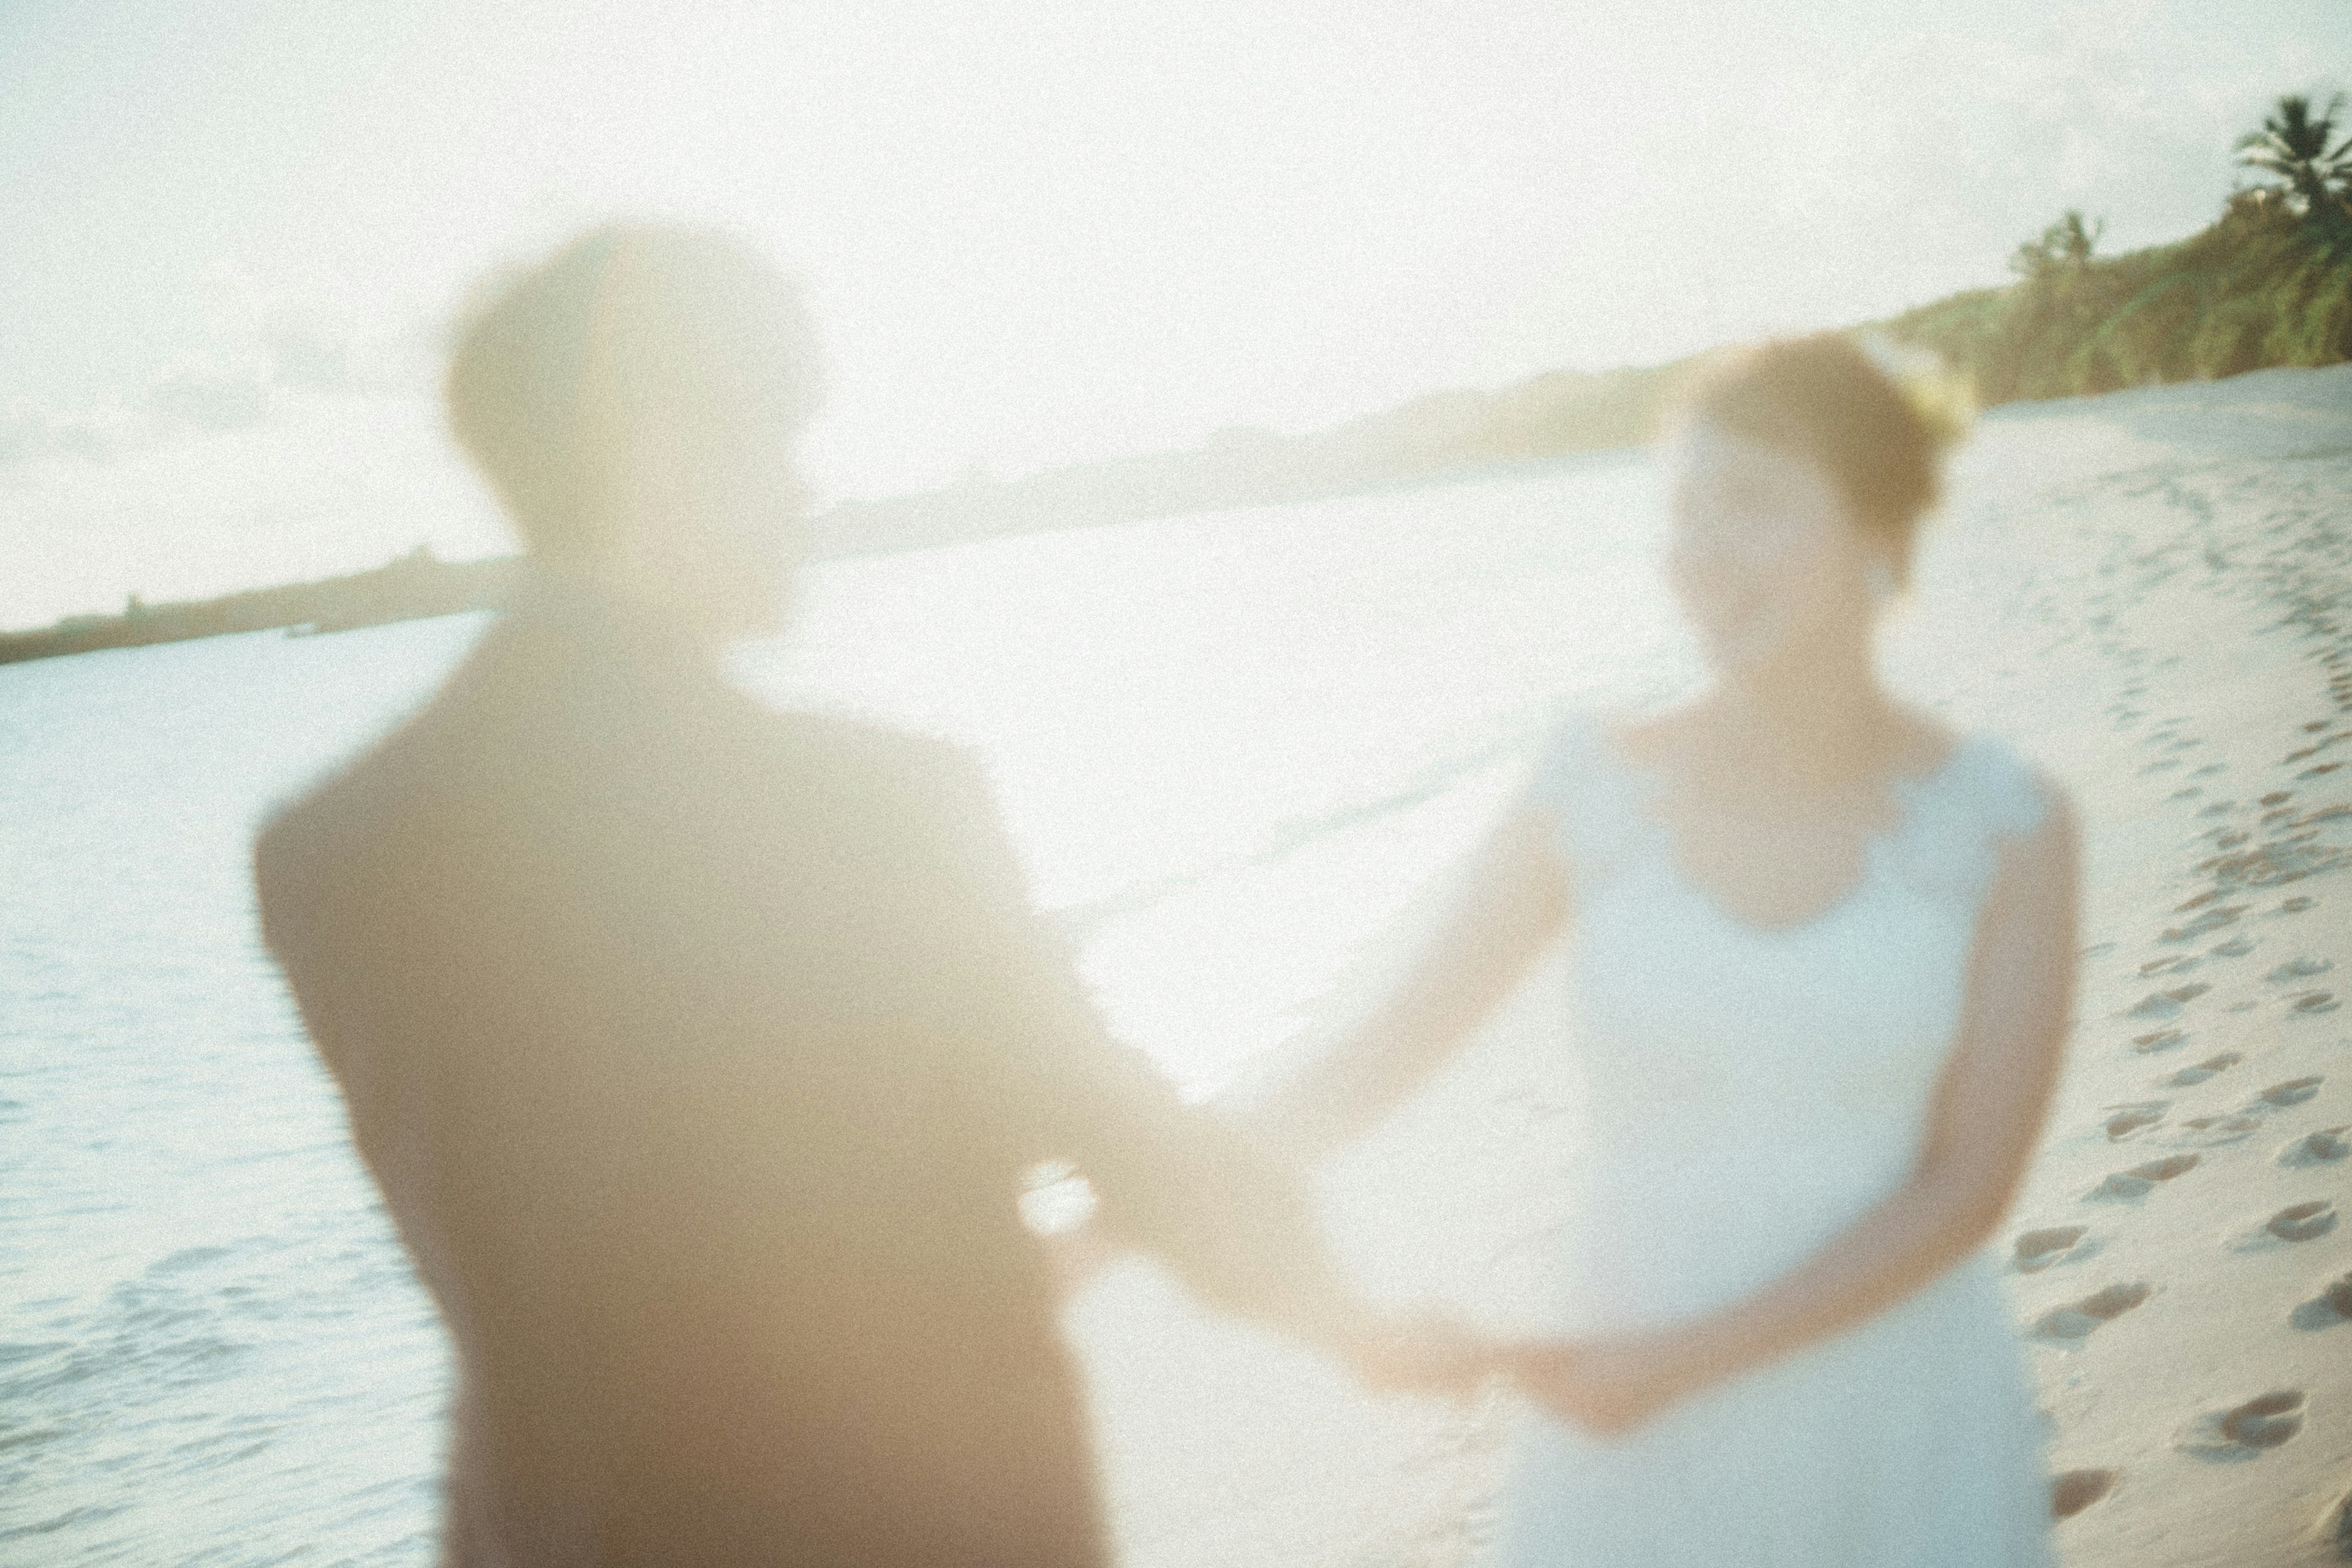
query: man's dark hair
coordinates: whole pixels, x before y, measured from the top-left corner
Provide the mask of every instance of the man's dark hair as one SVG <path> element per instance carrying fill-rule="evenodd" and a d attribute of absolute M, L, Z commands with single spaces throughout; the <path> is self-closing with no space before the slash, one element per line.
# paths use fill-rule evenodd
<path fill-rule="evenodd" d="M 817 350 L 799 292 L 791 281 L 744 242 L 715 230 L 614 224 L 582 235 L 535 265 L 489 280 L 460 319 L 444 387 L 447 414 L 456 438 L 499 497 L 525 543 L 537 554 L 576 555 L 593 552 L 603 539 L 598 473 L 625 409 L 678 403 L 714 424 L 766 417 L 795 430 L 814 414 L 822 397 Z"/>

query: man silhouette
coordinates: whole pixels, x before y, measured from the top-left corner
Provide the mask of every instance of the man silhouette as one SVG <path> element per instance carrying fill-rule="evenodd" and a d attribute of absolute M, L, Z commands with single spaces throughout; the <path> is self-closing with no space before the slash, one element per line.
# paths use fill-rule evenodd
<path fill-rule="evenodd" d="M 424 709 L 264 828 L 256 849 L 264 933 L 347 1100 L 352 1133 L 457 1350 L 444 1557 L 451 1564 L 1099 1564 L 1106 1556 L 1084 1421 L 1039 1250 L 1016 1213 L 1025 1172 L 1060 1159 L 1089 1175 L 1107 1231 L 1161 1255 L 1205 1298 L 1335 1343 L 1355 1342 L 1352 1316 L 1291 1180 L 1108 1040 L 1024 890 L 973 764 L 949 747 L 836 719 L 762 710 L 720 679 L 717 650 L 776 614 L 797 549 L 793 439 L 816 405 L 814 345 L 792 287 L 739 243 L 696 230 L 610 227 L 492 289 L 464 323 L 446 386 L 453 429 L 506 506 L 533 555 L 532 584 Z"/>

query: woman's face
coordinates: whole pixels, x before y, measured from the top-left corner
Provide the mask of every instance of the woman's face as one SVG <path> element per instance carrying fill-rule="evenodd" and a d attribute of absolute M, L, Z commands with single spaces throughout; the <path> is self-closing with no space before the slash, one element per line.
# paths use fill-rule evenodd
<path fill-rule="evenodd" d="M 1703 415 L 1688 418 L 1666 443 L 1672 527 L 1668 558 L 1669 583 L 1718 673 L 1739 674 L 1831 652 L 1867 635 L 1874 613 L 1870 592 L 1871 552 L 1830 477 L 1810 460 L 1786 448 L 1747 437 Z"/>

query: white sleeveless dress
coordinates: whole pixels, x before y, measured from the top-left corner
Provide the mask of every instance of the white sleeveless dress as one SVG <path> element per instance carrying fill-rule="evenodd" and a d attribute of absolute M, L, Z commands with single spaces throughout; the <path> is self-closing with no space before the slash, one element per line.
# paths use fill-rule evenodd
<path fill-rule="evenodd" d="M 1900 821 L 1873 841 L 1858 885 L 1820 916 L 1769 931 L 1735 920 L 1678 871 L 1664 828 L 1644 809 L 1649 776 L 1614 755 L 1598 721 L 1580 716 L 1565 725 L 1532 787 L 1556 821 L 1578 908 L 1570 1016 L 1589 1129 L 1570 1158 L 1568 1220 L 1546 1245 L 1542 1317 L 1563 1336 L 1673 1323 L 1748 1295 L 1794 1268 L 1896 1187 L 1916 1161 L 1942 1064 L 1956 1035 L 1973 932 L 2003 837 L 2034 829 L 2045 806 L 2032 775 L 2005 743 L 1981 735 L 1964 741 L 1932 775 L 1899 785 Z M 1990 1258 L 1980 1254 L 1866 1324 L 1675 1405 L 1622 1439 L 1597 1438 L 1529 1406 L 1520 1413 L 1498 1546 L 1506 1568 L 1628 1568 L 1717 1563 L 1812 1568 L 2022 1568 L 2048 1563 L 2049 1493 L 2035 1403 Z"/>

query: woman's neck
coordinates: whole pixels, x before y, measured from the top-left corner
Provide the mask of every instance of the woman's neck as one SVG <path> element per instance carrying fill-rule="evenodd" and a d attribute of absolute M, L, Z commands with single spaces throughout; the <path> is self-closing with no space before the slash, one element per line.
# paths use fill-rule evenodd
<path fill-rule="evenodd" d="M 1864 646 L 1835 658 L 1811 658 L 1797 666 L 1761 669 L 1722 679 L 1702 704 L 1719 744 L 1740 754 L 1759 769 L 1810 788 L 1832 789 L 1858 776 L 1882 773 L 1901 754 L 1908 736 L 1898 721 L 1897 706 L 1883 687 Z"/>

